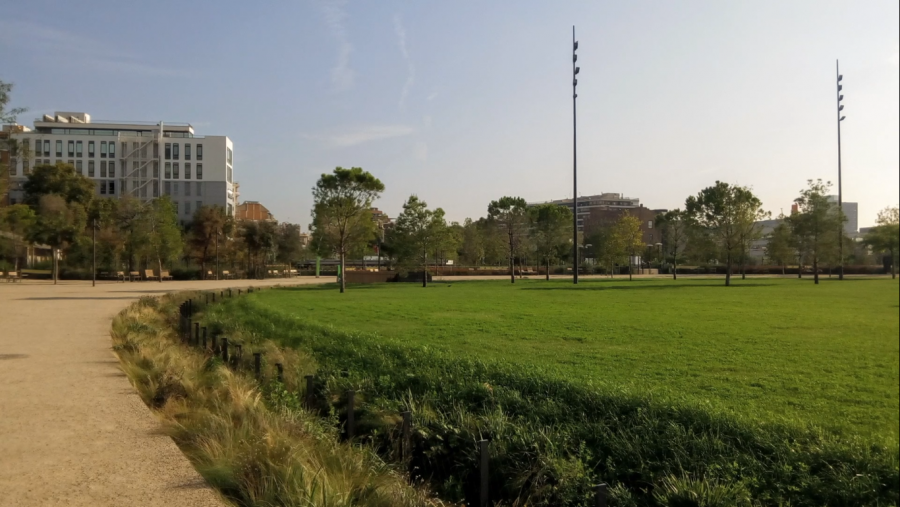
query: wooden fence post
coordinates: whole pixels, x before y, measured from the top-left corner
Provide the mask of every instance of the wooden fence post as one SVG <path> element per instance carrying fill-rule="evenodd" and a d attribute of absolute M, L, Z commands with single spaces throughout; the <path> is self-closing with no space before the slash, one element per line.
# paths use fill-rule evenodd
<path fill-rule="evenodd" d="M 607 495 L 608 485 L 605 483 L 604 483 L 594 486 L 595 498 L 595 507 L 607 507 Z"/>
<path fill-rule="evenodd" d="M 308 409 L 312 409 L 312 401 L 314 384 L 313 375 L 306 375 L 306 404 Z"/>
<path fill-rule="evenodd" d="M 479 507 L 488 507 L 489 503 L 489 455 L 488 451 L 489 441 L 484 439 L 478 441 L 480 454 L 480 498 Z"/>
<path fill-rule="evenodd" d="M 252 355 L 254 355 L 254 370 L 257 381 L 259 381 L 261 377 L 261 352 L 256 352 Z"/>
<path fill-rule="evenodd" d="M 223 337 L 221 341 L 222 357 L 223 362 L 227 365 L 228 365 L 228 341 L 227 337 Z"/>
<path fill-rule="evenodd" d="M 354 438 L 355 430 L 355 390 L 348 390 L 347 393 L 348 400 L 347 401 L 347 436 L 348 440 L 352 440 Z"/>

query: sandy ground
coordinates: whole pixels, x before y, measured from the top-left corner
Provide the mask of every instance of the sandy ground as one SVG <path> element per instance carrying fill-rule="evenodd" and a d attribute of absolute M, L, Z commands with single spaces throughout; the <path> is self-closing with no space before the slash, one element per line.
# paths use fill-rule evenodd
<path fill-rule="evenodd" d="M 117 283 L 61 282 L 25 281 L 13 284 L 0 281 L 0 506 L 163 506 L 168 507 L 225 505 L 216 492 L 207 485 L 170 438 L 157 434 L 158 421 L 137 395 L 111 350 L 110 322 L 114 315 L 138 297 L 180 290 L 328 282 L 334 278 L 303 278 L 264 281 L 154 282 Z"/>

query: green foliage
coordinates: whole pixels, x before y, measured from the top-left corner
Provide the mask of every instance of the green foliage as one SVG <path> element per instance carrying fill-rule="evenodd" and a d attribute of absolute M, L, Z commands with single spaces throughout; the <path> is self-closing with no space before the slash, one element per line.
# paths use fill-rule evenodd
<path fill-rule="evenodd" d="M 217 253 L 217 244 L 230 234 L 234 226 L 233 218 L 227 215 L 224 209 L 220 206 L 210 206 L 204 205 L 197 209 L 194 214 L 187 239 L 189 248 L 192 255 L 200 265 L 204 278 L 206 274 L 206 265 Z"/>
<path fill-rule="evenodd" d="M 54 267 L 53 273 L 54 281 L 58 279 L 58 272 L 57 253 L 77 241 L 83 232 L 87 222 L 84 208 L 77 202 L 66 202 L 63 197 L 55 194 L 46 194 L 41 196 L 37 208 L 37 217 L 28 235 L 28 239 L 33 242 L 49 245 L 53 249 Z"/>
<path fill-rule="evenodd" d="M 238 232 L 238 236 L 241 240 L 243 245 L 246 249 L 250 266 L 250 271 L 254 276 L 263 277 L 266 261 L 270 254 L 274 253 L 276 245 L 276 226 L 273 222 L 263 221 L 259 222 L 253 221 L 246 221 L 240 225 Z"/>
<path fill-rule="evenodd" d="M 141 242 L 137 249 L 138 253 L 156 261 L 158 270 L 161 271 L 164 265 L 176 260 L 182 252 L 183 244 L 175 206 L 168 196 L 164 196 L 142 205 L 142 212 L 138 215 L 136 228 L 140 233 L 136 235 Z"/>
<path fill-rule="evenodd" d="M 778 265 L 784 266 L 797 260 L 797 251 L 795 248 L 795 242 L 792 237 L 791 229 L 786 217 L 782 215 L 778 218 L 782 221 L 772 231 L 768 237 L 766 255 L 770 261 Z"/>
<path fill-rule="evenodd" d="M 702 190 L 695 196 L 688 197 L 685 204 L 685 210 L 692 223 L 706 230 L 710 237 L 714 238 L 720 250 L 725 256 L 727 268 L 725 286 L 730 285 L 732 267 L 735 256 L 741 254 L 747 243 L 753 236 L 754 222 L 765 218 L 768 214 L 761 208 L 762 203 L 748 188 L 717 181 L 715 185 Z"/>
<path fill-rule="evenodd" d="M 345 257 L 351 252 L 367 244 L 375 235 L 375 225 L 370 209 L 373 202 L 384 190 L 384 184 L 371 174 L 357 167 L 349 169 L 338 167 L 330 174 L 322 174 L 313 190 L 314 202 L 312 232 L 312 240 L 318 252 L 331 251 L 339 255 L 343 273 Z M 345 287 L 344 277 L 341 277 L 340 291 L 344 293 Z"/>
<path fill-rule="evenodd" d="M 510 273 L 510 281 L 515 284 L 514 260 L 523 248 L 523 244 L 527 239 L 527 222 L 528 218 L 526 201 L 522 198 L 505 196 L 488 204 L 488 214 L 505 233 L 506 237 L 508 262 Z"/>
<path fill-rule="evenodd" d="M 788 220 L 796 244 L 805 257 L 811 260 L 816 284 L 819 283 L 819 266 L 822 259 L 837 252 L 840 243 L 843 239 L 843 223 L 845 219 L 842 215 L 836 203 L 831 202 L 828 198 L 828 191 L 831 187 L 831 183 L 824 183 L 820 180 L 815 181 L 809 180 L 807 189 L 802 190 L 800 197 L 794 200 L 799 209 L 798 213 L 791 215 Z"/>
<path fill-rule="evenodd" d="M 389 234 L 390 240 L 396 256 L 402 266 L 415 266 L 423 271 L 422 280 L 423 286 L 427 286 L 427 268 L 429 256 L 449 241 L 449 231 L 444 215 L 444 211 L 440 208 L 429 210 L 426 202 L 413 195 L 403 204 L 403 210 L 398 216 Z"/>
<path fill-rule="evenodd" d="M 37 206 L 42 196 L 50 194 L 60 195 L 67 203 L 77 203 L 86 208 L 94 198 L 94 183 L 86 177 L 77 173 L 72 165 L 58 162 L 54 165 L 44 164 L 35 166 L 23 184 L 23 188 L 25 192 L 24 203 L 33 206 Z"/>
<path fill-rule="evenodd" d="M 276 257 L 278 261 L 291 265 L 294 262 L 300 259 L 303 255 L 303 247 L 300 236 L 301 230 L 299 224 L 282 223 L 277 226 L 276 235 Z"/>
<path fill-rule="evenodd" d="M 362 439 L 389 455 L 396 442 L 396 420 L 385 415 L 410 407 L 415 414 L 413 463 L 448 500 L 473 499 L 471 472 L 477 462 L 474 440 L 491 438 L 491 486 L 498 500 L 538 506 L 587 505 L 592 483 L 611 482 L 613 503 L 623 505 L 891 505 L 898 489 L 897 400 L 892 379 L 897 367 L 898 318 L 883 319 L 884 308 L 897 304 L 896 283 L 884 280 L 825 285 L 824 304 L 799 312 L 794 308 L 811 288 L 792 281 L 773 280 L 764 284 L 737 284 L 742 290 L 726 290 L 706 281 L 688 284 L 657 281 L 628 283 L 589 281 L 576 287 L 563 283 L 529 282 L 515 286 L 486 282 L 460 282 L 424 291 L 395 286 L 377 286 L 340 298 L 317 287 L 269 291 L 214 308 L 211 319 L 226 332 L 265 337 L 314 355 L 331 409 L 340 411 L 340 393 L 354 387 L 364 399 L 357 418 L 367 423 Z M 645 307 L 649 298 L 655 310 L 635 319 L 635 309 Z M 721 318 L 710 318 L 709 307 L 716 307 Z M 854 342 L 854 356 L 843 353 Z"/>
<path fill-rule="evenodd" d="M 529 216 L 531 223 L 531 231 L 532 243 L 538 256 L 548 267 L 547 279 L 549 279 L 549 264 L 561 257 L 572 248 L 570 235 L 572 222 L 572 212 L 568 208 L 550 203 L 537 206 L 528 209 Z"/>
<path fill-rule="evenodd" d="M 612 230 L 613 244 L 620 248 L 619 255 L 626 256 L 634 256 L 643 250 L 644 245 L 640 219 L 626 212 L 615 223 Z M 632 266 L 633 262 L 629 258 L 628 265 L 630 279 L 632 275 Z"/>
<path fill-rule="evenodd" d="M 17 115 L 26 112 L 27 108 L 18 108 L 6 109 L 11 99 L 11 93 L 14 85 L 0 80 L 0 124 L 11 124 L 16 123 Z"/>
<path fill-rule="evenodd" d="M 673 265 L 673 279 L 677 279 L 677 267 L 680 259 L 683 255 L 689 236 L 690 220 L 686 213 L 677 209 L 658 215 L 655 220 L 655 226 L 661 230 L 662 241 L 666 259 Z"/>
<path fill-rule="evenodd" d="M 888 252 L 891 259 L 891 272 L 893 277 L 896 277 L 896 270 L 898 254 L 900 251 L 900 210 L 896 207 L 892 208 L 888 207 L 878 213 L 877 225 L 863 240 L 876 252 Z"/>

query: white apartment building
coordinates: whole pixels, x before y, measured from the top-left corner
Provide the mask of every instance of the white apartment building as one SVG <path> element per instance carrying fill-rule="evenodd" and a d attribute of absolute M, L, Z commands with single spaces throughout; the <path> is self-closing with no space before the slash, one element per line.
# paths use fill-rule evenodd
<path fill-rule="evenodd" d="M 217 205 L 225 208 L 229 215 L 233 215 L 237 200 L 233 169 L 233 142 L 226 136 L 195 136 L 193 127 L 189 124 L 172 123 L 92 121 L 89 114 L 78 112 L 57 112 L 34 121 L 34 130 L 17 125 L 3 127 L 11 137 L 21 142 L 27 155 L 18 157 L 10 166 L 10 202 L 14 203 L 23 200 L 22 185 L 33 166 L 61 162 L 71 164 L 77 172 L 93 180 L 97 196 L 118 198 L 128 195 L 147 201 L 166 194 L 176 203 L 179 220 L 188 222 L 201 205 Z"/>

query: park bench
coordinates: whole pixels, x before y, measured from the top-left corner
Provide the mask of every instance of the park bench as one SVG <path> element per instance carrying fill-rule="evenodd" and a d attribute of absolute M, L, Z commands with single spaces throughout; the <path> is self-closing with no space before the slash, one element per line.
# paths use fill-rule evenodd
<path fill-rule="evenodd" d="M 144 279 L 145 281 L 150 280 L 159 280 L 159 277 L 154 274 L 153 270 L 147 269 L 145 270 L 144 271 Z"/>
<path fill-rule="evenodd" d="M 212 270 L 208 270 L 206 273 L 206 279 L 209 280 L 215 278 L 215 276 Z"/>
<path fill-rule="evenodd" d="M 126 280 L 126 276 L 124 271 L 117 271 L 116 274 L 116 279 L 117 281 L 121 281 L 124 283 Z"/>
<path fill-rule="evenodd" d="M 225 270 L 223 271 L 222 272 L 222 276 L 226 279 L 230 279 L 234 278 L 234 275 L 229 272 L 231 271 Z"/>
<path fill-rule="evenodd" d="M 129 280 L 131 281 L 140 280 L 140 273 L 137 271 L 130 271 L 129 274 Z"/>
<path fill-rule="evenodd" d="M 173 280 L 173 278 L 168 271 L 164 270 L 165 271 L 161 271 L 160 278 L 162 280 Z"/>
<path fill-rule="evenodd" d="M 14 271 L 9 271 L 6 276 L 5 278 L 7 282 L 7 283 L 21 281 L 21 278 L 18 272 Z"/>

